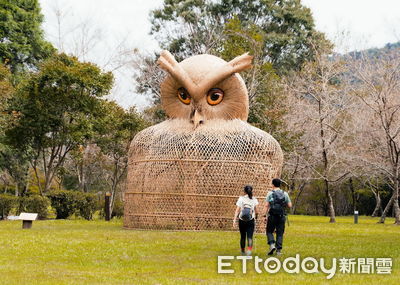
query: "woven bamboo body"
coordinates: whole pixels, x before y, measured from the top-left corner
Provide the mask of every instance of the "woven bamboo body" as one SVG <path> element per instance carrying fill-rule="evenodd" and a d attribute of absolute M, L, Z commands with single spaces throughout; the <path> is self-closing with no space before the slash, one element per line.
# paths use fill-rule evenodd
<path fill-rule="evenodd" d="M 248 184 L 253 186 L 253 191 L 262 206 L 267 192 L 270 187 L 271 179 L 280 175 L 283 157 L 279 144 L 273 137 L 241 120 L 210 120 L 204 125 L 194 130 L 188 120 L 172 119 L 148 128 L 139 133 L 132 142 L 129 155 L 128 177 L 125 198 L 124 226 L 128 228 L 149 229 L 194 230 L 231 230 L 236 201 L 243 192 L 243 187 Z M 257 227 L 259 231 L 264 229 L 265 225 L 262 221 Z"/>

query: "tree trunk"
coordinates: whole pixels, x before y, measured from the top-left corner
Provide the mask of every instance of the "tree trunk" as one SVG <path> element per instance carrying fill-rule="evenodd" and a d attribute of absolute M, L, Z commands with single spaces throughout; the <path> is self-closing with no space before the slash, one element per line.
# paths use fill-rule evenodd
<path fill-rule="evenodd" d="M 378 223 L 384 223 L 387 215 L 393 203 L 394 197 L 394 195 L 392 195 L 391 199 L 390 199 L 381 215 L 380 220 Z"/>
<path fill-rule="evenodd" d="M 400 184 L 399 186 L 399 181 L 398 178 L 394 184 L 396 186 L 394 187 L 393 200 L 393 206 L 395 219 L 395 223 L 396 225 L 400 225 L 400 216 L 399 199 L 399 190 Z"/>
<path fill-rule="evenodd" d="M 292 214 L 296 214 L 296 211 L 298 203 L 299 198 L 303 191 L 305 187 L 305 183 L 302 183 L 299 188 L 299 191 L 296 197 L 295 198 L 292 210 Z"/>
<path fill-rule="evenodd" d="M 50 189 L 52 180 L 50 175 L 46 175 L 45 178 L 44 194 L 45 192 L 46 194 L 49 190 Z M 50 168 L 48 171 L 50 172 Z"/>
<path fill-rule="evenodd" d="M 386 206 L 384 211 L 383 212 L 381 217 L 379 223 L 384 223 L 385 221 L 385 219 L 392 205 L 395 219 L 395 223 L 396 225 L 400 225 L 400 217 L 399 198 L 399 181 L 397 180 L 396 179 L 394 185 L 393 189 L 393 193 L 392 196 L 390 200 Z"/>
<path fill-rule="evenodd" d="M 79 162 L 77 173 L 78 174 L 79 188 L 82 192 L 87 192 L 86 182 L 86 178 L 85 171 L 83 164 L 84 164 L 83 161 L 81 162 Z M 82 160 L 84 159 L 83 157 Z"/>
<path fill-rule="evenodd" d="M 395 221 L 394 223 L 397 225 L 400 225 L 400 211 L 398 197 L 394 200 L 393 209 L 394 209 Z"/>
<path fill-rule="evenodd" d="M 325 183 L 325 187 L 326 193 L 328 200 L 328 211 L 330 218 L 330 223 L 334 223 L 336 222 L 335 215 L 335 211 L 334 207 L 332 194 L 329 186 L 329 182 L 325 179 L 324 181 Z"/>
<path fill-rule="evenodd" d="M 376 205 L 374 210 L 371 216 L 373 217 L 377 217 L 382 211 L 382 209 L 381 200 L 380 195 L 378 190 L 375 195 L 375 192 L 373 192 L 376 200 Z"/>
<path fill-rule="evenodd" d="M 357 209 L 356 202 L 355 194 L 353 190 L 355 189 L 351 189 L 352 193 L 352 211 L 353 209 L 352 213 L 349 214 L 353 214 L 356 210 Z M 352 188 L 351 185 L 350 188 Z"/>
<path fill-rule="evenodd" d="M 352 215 L 357 209 L 357 202 L 356 193 L 355 191 L 352 177 L 350 177 L 349 180 L 349 188 L 351 192 L 352 196 L 352 201 L 353 211 Z"/>
<path fill-rule="evenodd" d="M 35 161 L 33 164 L 32 162 L 32 167 L 34 171 L 38 187 L 39 191 L 39 193 L 42 197 L 43 196 L 43 192 L 42 187 L 40 180 L 40 178 L 38 172 L 37 164 Z"/>

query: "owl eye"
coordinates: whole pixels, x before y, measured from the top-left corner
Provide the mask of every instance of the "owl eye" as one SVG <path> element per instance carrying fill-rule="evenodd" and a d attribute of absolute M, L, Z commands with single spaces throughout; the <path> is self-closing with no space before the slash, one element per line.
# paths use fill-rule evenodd
<path fill-rule="evenodd" d="M 209 90 L 207 96 L 207 100 L 208 104 L 212 105 L 216 105 L 220 103 L 223 99 L 224 95 L 224 93 L 221 89 L 217 88 L 213 88 Z"/>
<path fill-rule="evenodd" d="M 178 97 L 182 103 L 187 104 L 185 105 L 189 105 L 191 101 L 191 98 L 188 92 L 185 88 L 182 87 L 178 89 Z"/>

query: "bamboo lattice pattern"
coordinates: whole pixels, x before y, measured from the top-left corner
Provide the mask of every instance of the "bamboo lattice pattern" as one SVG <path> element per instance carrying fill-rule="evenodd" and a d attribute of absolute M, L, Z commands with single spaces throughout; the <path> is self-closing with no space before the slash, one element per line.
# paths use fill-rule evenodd
<path fill-rule="evenodd" d="M 150 127 L 137 134 L 130 147 L 127 186 L 125 197 L 124 227 L 142 229 L 201 230 L 232 230 L 232 219 L 238 197 L 243 194 L 243 187 L 248 184 L 253 186 L 254 192 L 262 207 L 272 179 L 280 176 L 283 158 L 281 149 L 277 141 L 269 134 L 256 128 L 241 120 L 210 120 L 205 124 L 193 130 L 193 125 L 186 120 L 172 119 Z M 257 231 L 265 230 L 265 223 L 257 223 Z"/>

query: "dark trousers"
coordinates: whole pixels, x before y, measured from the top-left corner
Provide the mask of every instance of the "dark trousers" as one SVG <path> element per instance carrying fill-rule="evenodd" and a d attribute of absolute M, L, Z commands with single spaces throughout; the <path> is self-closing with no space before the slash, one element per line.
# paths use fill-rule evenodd
<path fill-rule="evenodd" d="M 278 249 L 282 249 L 284 231 L 285 229 L 285 216 L 283 215 L 269 215 L 266 229 L 268 241 L 268 244 L 276 243 L 276 248 Z M 275 242 L 274 235 L 274 231 L 276 231 L 276 240 Z"/>
<path fill-rule="evenodd" d="M 241 237 L 240 242 L 241 249 L 244 249 L 246 244 L 246 236 L 247 238 L 249 247 L 252 247 L 253 241 L 253 236 L 255 225 L 254 219 L 253 219 L 249 221 L 243 221 L 239 219 L 239 228 Z"/>

